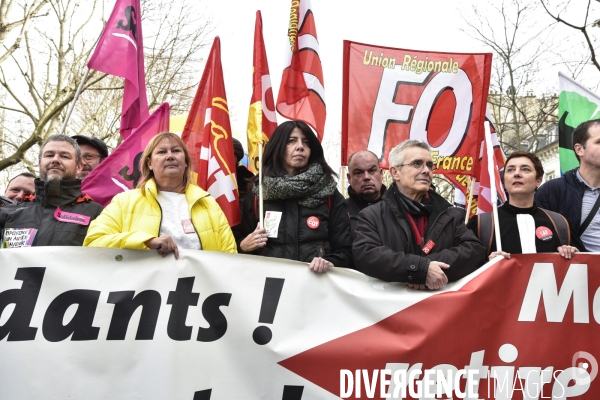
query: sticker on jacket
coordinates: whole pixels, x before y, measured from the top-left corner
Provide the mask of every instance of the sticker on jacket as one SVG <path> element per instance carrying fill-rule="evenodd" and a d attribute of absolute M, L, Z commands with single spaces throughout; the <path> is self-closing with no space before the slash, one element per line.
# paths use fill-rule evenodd
<path fill-rule="evenodd" d="M 85 215 L 73 213 L 65 212 L 61 210 L 57 207 L 54 214 L 55 219 L 61 222 L 68 223 L 77 224 L 87 226 L 90 222 L 90 217 Z"/>
<path fill-rule="evenodd" d="M 187 234 L 197 233 L 196 232 L 194 226 L 191 219 L 185 219 L 181 221 L 184 233 Z"/>
<path fill-rule="evenodd" d="M 267 232 L 267 237 L 272 238 L 278 238 L 278 230 L 281 220 L 282 216 L 282 212 L 272 211 L 266 211 L 264 219 L 264 227 Z"/>
<path fill-rule="evenodd" d="M 3 234 L 3 239 L 0 244 L 0 248 L 12 248 L 27 247 L 31 247 L 35 237 L 38 230 L 34 228 L 5 228 Z"/>

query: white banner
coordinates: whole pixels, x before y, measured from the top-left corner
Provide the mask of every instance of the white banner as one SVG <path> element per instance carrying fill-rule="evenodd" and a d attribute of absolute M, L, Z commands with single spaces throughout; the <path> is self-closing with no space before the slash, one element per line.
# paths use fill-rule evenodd
<path fill-rule="evenodd" d="M 419 291 L 407 289 L 405 285 L 384 283 L 350 270 L 334 269 L 319 275 L 310 271 L 306 264 L 277 259 L 197 251 L 180 251 L 180 260 L 159 257 L 154 251 L 136 251 L 116 249 L 38 247 L 0 250 L 0 399 L 194 399 L 337 399 L 345 389 L 341 368 L 337 363 L 349 357 L 348 366 L 357 360 L 376 361 L 372 370 L 388 368 L 394 362 L 397 368 L 408 368 L 421 358 L 430 358 L 432 350 L 422 329 L 408 315 L 402 324 L 391 318 L 417 309 L 407 307 L 420 303 L 439 308 L 439 301 L 454 301 L 463 303 L 478 275 L 492 271 L 490 263 L 462 281 L 451 284 L 443 291 Z M 474 363 L 474 354 L 479 354 L 485 367 L 495 365 L 497 354 L 484 355 L 476 340 L 470 341 L 457 329 L 455 333 L 465 339 L 461 349 L 455 347 L 456 361 L 440 353 L 441 361 L 462 368 Z M 351 340 L 369 329 L 378 329 L 388 349 L 369 352 L 367 340 Z M 441 310 L 439 314 L 421 315 L 417 320 L 428 320 L 427 325 L 445 328 L 439 321 L 443 315 L 454 319 L 453 313 Z M 337 343 L 341 346 L 336 353 L 326 350 Z M 498 341 L 496 337 L 490 346 L 498 353 Z M 363 398 L 373 398 L 363 388 Z M 311 359 L 314 349 L 323 352 Z M 367 335 L 379 341 L 377 333 Z M 516 294 L 522 299 L 524 289 Z"/>

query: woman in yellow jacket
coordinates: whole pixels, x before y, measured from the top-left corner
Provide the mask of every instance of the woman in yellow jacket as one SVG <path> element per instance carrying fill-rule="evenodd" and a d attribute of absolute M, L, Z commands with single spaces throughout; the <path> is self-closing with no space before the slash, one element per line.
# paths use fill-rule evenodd
<path fill-rule="evenodd" d="M 118 194 L 90 226 L 83 245 L 94 247 L 110 247 L 136 249 L 156 249 L 163 258 L 172 251 L 177 259 L 179 248 L 205 250 L 236 253 L 236 242 L 224 214 L 214 199 L 206 192 L 190 182 L 191 162 L 188 150 L 184 143 L 175 133 L 162 133 L 152 139 L 143 153 L 140 163 L 142 177 L 137 189 Z"/>

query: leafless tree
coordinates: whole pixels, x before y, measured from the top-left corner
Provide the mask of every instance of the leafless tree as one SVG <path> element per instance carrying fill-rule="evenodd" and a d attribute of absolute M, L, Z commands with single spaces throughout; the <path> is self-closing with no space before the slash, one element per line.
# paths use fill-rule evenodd
<path fill-rule="evenodd" d="M 0 66 L 0 97 L 6 101 L 0 101 L 0 158 L 0 171 L 18 164 L 17 168 L 35 170 L 37 163 L 35 149 L 46 138 L 60 129 L 68 107 L 85 72 L 87 64 L 105 21 L 100 9 L 105 0 L 86 0 L 85 5 L 75 0 L 50 0 L 48 6 L 49 13 L 42 26 L 31 26 L 23 35 L 25 45 L 13 52 L 8 60 Z M 201 16 L 197 3 L 181 3 L 176 6 L 169 0 L 142 1 L 148 103 L 151 110 L 167 100 L 175 114 L 189 110 L 201 73 L 202 63 L 199 53 L 208 44 L 212 21 Z M 117 146 L 123 87 L 123 79 L 91 70 L 67 128 L 67 135 L 84 134 L 99 137 L 113 147 Z"/>
<path fill-rule="evenodd" d="M 48 12 L 46 6 L 49 0 L 32 0 L 29 4 L 21 2 L 17 0 L 0 0 L 0 45 L 3 49 L 0 49 L 0 64 L 12 55 L 20 46 L 21 41 L 28 26 L 31 21 L 42 16 L 46 16 Z"/>
<path fill-rule="evenodd" d="M 540 70 L 550 62 L 552 43 L 551 28 L 548 24 L 540 23 L 540 11 L 536 1 L 502 0 L 500 4 L 490 4 L 482 10 L 479 6 L 473 7 L 471 14 L 463 17 L 468 27 L 466 32 L 490 48 L 494 53 L 494 58 L 488 103 L 495 121 L 499 139 L 506 153 L 516 150 L 536 151 L 540 141 L 544 142 L 551 126 L 556 123 L 557 97 L 549 91 L 537 96 L 533 90 L 542 87 Z"/>
<path fill-rule="evenodd" d="M 579 43 L 583 48 L 586 55 L 582 58 L 579 53 L 575 59 L 569 56 L 574 51 L 566 52 L 557 52 L 556 54 L 570 70 L 571 74 L 575 77 L 580 74 L 582 70 L 585 66 L 590 64 L 600 72 L 600 59 L 597 51 L 599 43 L 600 29 L 600 0 L 588 0 L 586 7 L 582 8 L 578 19 L 574 16 L 566 17 L 562 15 L 569 9 L 574 9 L 572 0 L 562 1 L 539 0 L 540 3 L 548 16 L 549 16 L 558 24 L 574 31 L 580 36 L 581 42 Z"/>

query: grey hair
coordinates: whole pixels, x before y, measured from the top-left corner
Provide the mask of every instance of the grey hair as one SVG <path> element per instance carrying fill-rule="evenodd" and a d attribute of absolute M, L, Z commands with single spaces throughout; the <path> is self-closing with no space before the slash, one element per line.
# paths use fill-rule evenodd
<path fill-rule="evenodd" d="M 404 163 L 405 155 L 404 150 L 411 147 L 416 147 L 424 149 L 430 152 L 431 151 L 430 147 L 427 143 L 417 140 L 413 140 L 409 139 L 399 144 L 392 149 L 389 154 L 388 159 L 388 167 L 396 167 Z"/>
<path fill-rule="evenodd" d="M 76 163 L 79 164 L 82 162 L 82 153 L 80 148 L 77 142 L 69 136 L 60 134 L 56 134 L 49 136 L 46 140 L 42 145 L 40 149 L 39 156 L 39 161 L 41 161 L 44 148 L 49 142 L 57 141 L 61 141 L 66 142 L 72 145 L 76 153 Z"/>

